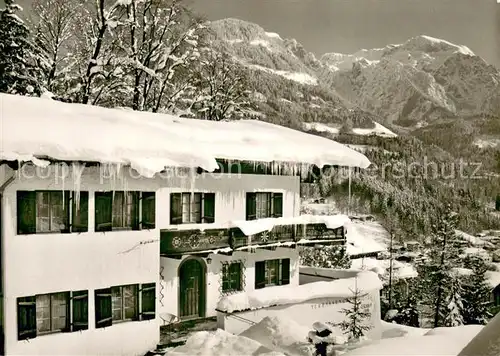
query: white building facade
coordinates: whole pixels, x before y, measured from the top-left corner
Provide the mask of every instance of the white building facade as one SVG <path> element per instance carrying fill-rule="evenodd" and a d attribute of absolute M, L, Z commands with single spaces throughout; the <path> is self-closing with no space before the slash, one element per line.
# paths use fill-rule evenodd
<path fill-rule="evenodd" d="M 262 233 L 233 234 L 231 227 L 250 220 L 261 231 L 260 222 L 298 217 L 300 205 L 300 176 L 294 175 L 191 173 L 187 170 L 150 179 L 138 176 L 134 170 L 125 168 L 112 174 L 113 166 L 91 166 L 59 164 L 55 163 L 45 168 L 27 164 L 16 171 L 2 164 L 2 221 L 3 321 L 5 354 L 25 355 L 38 354 L 71 354 L 142 355 L 159 343 L 159 328 L 172 314 L 176 322 L 216 316 L 216 307 L 221 297 L 234 293 L 299 284 L 297 244 L 288 231 L 279 238 L 270 234 L 267 241 Z M 336 229 L 333 238 L 338 242 L 343 238 L 341 229 Z M 210 239 L 211 231 L 221 238 Z M 184 234 L 175 240 L 176 233 Z"/>
<path fill-rule="evenodd" d="M 159 338 L 157 307 L 159 244 L 146 242 L 158 240 L 159 232 L 157 226 L 136 226 L 129 218 L 123 191 L 115 191 L 115 200 L 108 199 L 108 205 L 99 202 L 99 194 L 109 194 L 112 189 L 110 182 L 100 182 L 97 168 L 83 172 L 78 193 L 72 190 L 75 186 L 70 178 L 63 181 L 55 175 L 52 169 L 35 169 L 32 165 L 15 173 L 4 165 L 1 169 L 12 171 L 5 176 L 13 177 L 2 192 L 2 222 L 1 226 L 2 248 L 4 355 L 40 355 L 103 354 L 140 355 L 157 345 Z M 157 187 L 148 182 L 129 180 L 129 191 L 155 194 Z M 110 226 L 100 225 L 97 204 L 106 209 Z"/>
<path fill-rule="evenodd" d="M 7 355 L 84 355 L 142 355 L 156 347 L 160 340 L 159 326 L 170 320 L 180 321 L 215 316 L 218 300 L 227 294 L 298 284 L 298 254 L 295 248 L 298 244 L 345 243 L 342 224 L 310 220 L 298 222 L 300 179 L 295 170 L 278 174 L 265 166 L 255 167 L 256 162 L 278 162 L 282 166 L 302 164 L 368 166 L 366 157 L 338 143 L 274 125 L 252 120 L 220 123 L 177 118 L 168 115 L 123 111 L 12 95 L 0 94 L 2 113 L 0 117 L 0 197 L 1 287 L 1 352 Z M 237 161 L 235 172 L 224 159 Z M 190 167 L 170 170 L 166 167 Z"/>
<path fill-rule="evenodd" d="M 165 213 L 170 212 L 170 216 L 163 216 L 169 224 L 164 229 L 167 233 L 161 237 L 167 240 L 160 261 L 161 286 L 160 315 L 174 316 L 178 321 L 192 318 L 216 316 L 216 305 L 221 297 L 228 294 L 243 291 L 249 291 L 259 288 L 292 284 L 298 285 L 298 253 L 294 246 L 268 249 L 232 250 L 226 231 L 232 222 L 255 219 L 249 216 L 249 199 L 254 199 L 255 212 L 260 219 L 278 217 L 291 218 L 299 215 L 300 203 L 300 176 L 261 175 L 253 174 L 226 174 L 219 176 L 212 174 L 203 174 L 195 183 L 193 194 L 214 195 L 214 222 L 186 223 L 172 221 L 172 215 L 176 213 L 171 204 L 175 195 L 183 190 L 176 188 L 167 188 L 157 194 L 164 199 L 170 195 L 170 199 L 164 202 Z M 215 242 L 199 246 L 191 236 L 196 236 L 197 231 L 203 231 L 209 235 L 213 233 Z M 186 233 L 179 236 L 179 240 L 186 241 L 185 248 L 175 252 L 176 234 L 177 230 Z M 181 203 L 184 221 L 187 216 L 186 200 L 191 198 L 191 190 L 184 190 L 185 198 Z M 264 264 L 264 272 L 257 275 L 255 267 Z M 190 207 L 194 210 L 204 210 L 198 199 L 199 209 Z M 219 233 L 223 234 L 220 240 L 216 237 Z M 257 278 L 268 278 L 265 282 Z M 240 247 L 246 247 L 246 241 Z"/>

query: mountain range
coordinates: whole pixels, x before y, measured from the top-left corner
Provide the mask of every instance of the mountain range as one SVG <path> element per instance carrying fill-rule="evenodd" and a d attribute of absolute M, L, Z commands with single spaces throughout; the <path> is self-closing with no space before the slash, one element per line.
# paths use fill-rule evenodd
<path fill-rule="evenodd" d="M 467 47 L 425 35 L 416 36 L 400 44 L 389 44 L 383 48 L 363 49 L 351 54 L 327 53 L 318 58 L 293 39 L 282 38 L 279 34 L 267 31 L 256 24 L 236 19 L 224 19 L 210 22 L 212 46 L 230 55 L 248 75 L 249 84 L 264 119 L 286 125 L 304 127 L 304 123 L 321 123 L 337 130 L 350 121 L 352 127 L 361 129 L 378 128 L 383 125 L 397 133 L 411 134 L 437 144 L 452 133 L 457 135 L 460 145 L 471 145 L 481 149 L 500 148 L 500 71 L 476 55 Z M 453 145 L 445 148 L 453 150 L 460 148 Z"/>

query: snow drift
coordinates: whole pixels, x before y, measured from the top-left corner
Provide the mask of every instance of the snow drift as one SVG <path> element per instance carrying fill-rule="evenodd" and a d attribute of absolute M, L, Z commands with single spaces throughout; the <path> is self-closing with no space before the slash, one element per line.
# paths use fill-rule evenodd
<path fill-rule="evenodd" d="M 276 352 L 272 352 L 256 341 L 250 339 L 242 336 L 237 336 L 220 329 L 213 332 L 204 331 L 193 333 L 188 339 L 186 344 L 175 348 L 165 354 L 167 356 L 179 356 L 183 355 L 190 356 L 233 356 L 237 355 L 246 356 L 284 356 L 284 354 Z"/>

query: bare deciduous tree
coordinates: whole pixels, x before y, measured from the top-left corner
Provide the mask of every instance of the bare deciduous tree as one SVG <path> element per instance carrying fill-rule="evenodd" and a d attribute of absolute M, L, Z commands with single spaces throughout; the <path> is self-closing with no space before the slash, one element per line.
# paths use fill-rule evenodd
<path fill-rule="evenodd" d="M 250 111 L 250 93 L 247 89 L 246 81 L 245 77 L 228 55 L 213 51 L 209 51 L 201 62 L 199 70 L 196 74 L 194 84 L 197 89 L 197 93 L 191 105 L 191 109 L 199 118 L 218 121 L 225 119 L 233 119 L 240 118 Z"/>
<path fill-rule="evenodd" d="M 133 84 L 133 102 L 132 106 L 134 110 L 144 110 L 156 112 L 163 110 L 168 111 L 175 105 L 177 100 L 187 91 L 191 89 L 189 70 L 192 65 L 199 57 L 198 48 L 203 35 L 204 28 L 200 19 L 193 16 L 183 4 L 181 0 L 145 0 L 143 1 L 131 1 L 127 7 L 128 25 L 128 45 L 126 50 L 132 70 Z"/>
<path fill-rule="evenodd" d="M 31 23 L 34 29 L 35 42 L 45 57 L 49 64 L 45 79 L 46 81 L 45 85 L 48 90 L 53 91 L 56 84 L 54 82 L 66 65 L 70 55 L 67 46 L 73 35 L 74 30 L 74 18 L 78 12 L 81 5 L 79 2 L 70 0 L 34 0 L 32 4 L 32 12 Z"/>

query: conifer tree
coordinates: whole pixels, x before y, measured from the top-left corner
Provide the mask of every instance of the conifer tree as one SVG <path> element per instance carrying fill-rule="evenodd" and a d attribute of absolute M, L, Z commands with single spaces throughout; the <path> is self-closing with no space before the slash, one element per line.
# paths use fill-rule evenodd
<path fill-rule="evenodd" d="M 465 324 L 478 324 L 485 325 L 491 316 L 489 310 L 491 290 L 486 280 L 487 265 L 484 260 L 478 257 L 473 257 L 469 259 L 469 266 L 472 270 L 472 274 L 466 278 L 463 288 L 463 315 Z"/>
<path fill-rule="evenodd" d="M 337 325 L 347 334 L 349 341 L 356 341 L 363 337 L 372 327 L 366 323 L 366 320 L 370 318 L 371 314 L 364 302 L 366 297 L 357 287 L 357 279 L 356 277 L 355 288 L 351 291 L 353 295 L 346 300 L 350 304 L 350 308 L 343 308 L 341 311 L 345 316 L 343 321 Z"/>
<path fill-rule="evenodd" d="M 444 310 L 444 326 L 452 327 L 459 326 L 464 324 L 463 314 L 463 310 L 462 293 L 463 293 L 462 286 L 459 276 L 456 274 L 450 274 L 450 283 L 447 297 L 445 303 L 446 308 Z"/>
<path fill-rule="evenodd" d="M 22 7 L 16 4 L 14 0 L 5 0 L 5 8 L 0 10 L 0 92 L 15 94 L 30 95 L 38 95 L 42 91 L 39 82 L 40 67 L 41 63 L 37 63 L 37 57 L 35 54 L 35 48 L 30 40 L 29 34 L 29 30 L 22 19 L 16 13 L 22 11 Z"/>
<path fill-rule="evenodd" d="M 399 313 L 394 320 L 396 323 L 410 326 L 415 327 L 420 327 L 419 317 L 418 304 L 416 298 L 413 296 L 409 296 L 406 305 L 402 307 Z"/>
<path fill-rule="evenodd" d="M 443 326 L 447 317 L 450 318 L 450 313 L 454 313 L 459 304 L 458 295 L 460 291 L 459 285 L 454 276 L 453 267 L 458 267 L 458 259 L 461 251 L 455 231 L 457 226 L 458 219 L 458 215 L 452 210 L 450 205 L 446 205 L 444 209 L 439 215 L 437 221 L 433 226 L 432 241 L 432 247 L 429 254 L 429 262 L 422 266 L 422 272 L 423 282 L 426 286 L 425 291 L 425 297 L 427 304 L 432 307 L 433 311 L 434 327 Z M 453 307 L 451 311 L 447 306 Z"/>

